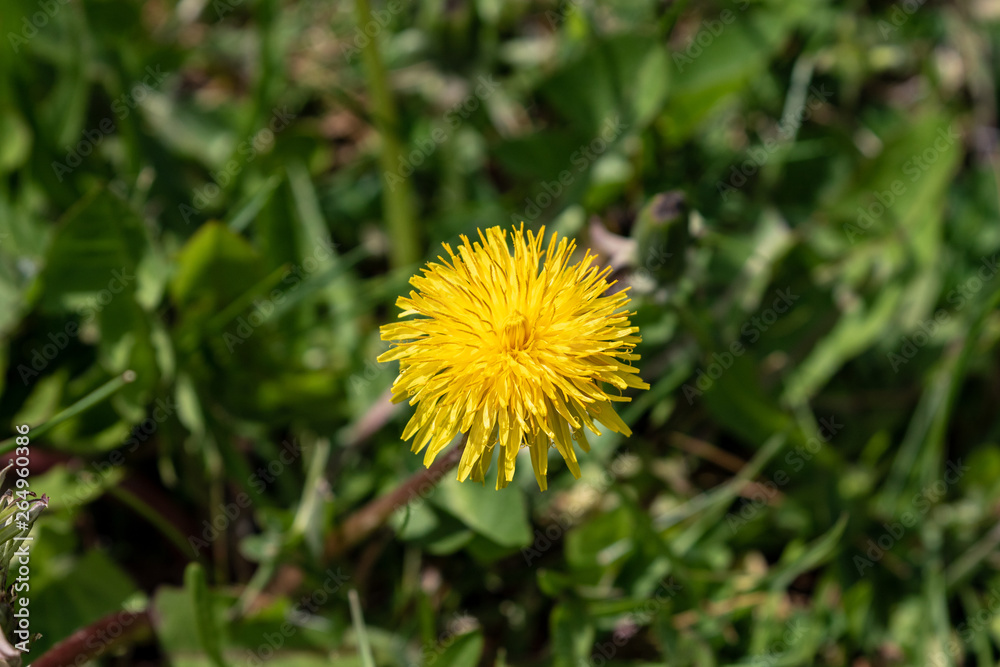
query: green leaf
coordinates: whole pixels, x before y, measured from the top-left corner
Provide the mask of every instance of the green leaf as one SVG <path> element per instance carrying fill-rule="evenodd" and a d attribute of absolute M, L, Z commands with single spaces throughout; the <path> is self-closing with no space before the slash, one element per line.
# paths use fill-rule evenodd
<path fill-rule="evenodd" d="M 728 14 L 731 18 L 715 36 L 702 23 L 685 47 L 673 52 L 670 57 L 675 68 L 674 82 L 662 121 L 672 136 L 678 139 L 686 138 L 699 126 L 711 120 L 722 106 L 733 103 L 765 69 L 769 54 L 777 45 L 775 31 L 767 27 L 770 17 L 760 18 L 739 12 L 738 5 L 724 9 L 720 21 Z"/>
<path fill-rule="evenodd" d="M 41 280 L 43 287 L 41 303 L 44 308 L 62 310 L 74 306 L 85 315 L 85 322 L 91 320 L 107 306 L 105 298 L 113 302 L 122 299 L 131 300 L 137 288 L 137 270 L 140 262 L 151 249 L 143 223 L 129 206 L 107 190 L 98 187 L 80 200 L 66 215 L 57 229 L 46 254 Z"/>
<path fill-rule="evenodd" d="M 23 164 L 29 155 L 31 150 L 33 139 L 32 131 L 23 118 L 14 108 L 4 105 L 0 105 L 0 137 L 5 138 L 0 144 L 0 173 L 7 173 Z"/>
<path fill-rule="evenodd" d="M 593 138 L 607 120 L 619 115 L 626 125 L 638 128 L 646 124 L 660 109 L 665 100 L 670 76 L 669 59 L 657 39 L 640 35 L 616 35 L 606 40 L 595 42 L 582 58 L 561 70 L 541 87 L 542 92 L 557 109 L 574 124 L 580 132 Z"/>
<path fill-rule="evenodd" d="M 178 306 L 188 305 L 196 301 L 209 302 L 213 308 L 222 309 L 264 278 L 265 274 L 263 261 L 257 250 L 247 241 L 220 223 L 211 222 L 201 226 L 181 250 L 176 260 L 177 268 L 169 287 L 171 296 Z"/>
<path fill-rule="evenodd" d="M 565 537 L 564 551 L 567 564 L 576 569 L 598 572 L 614 565 L 634 547 L 633 539 L 634 527 L 631 512 L 625 507 L 620 507 L 613 511 L 596 516 L 583 524 L 568 531 Z"/>
<path fill-rule="evenodd" d="M 470 482 L 462 483 L 450 476 L 439 484 L 437 491 L 430 498 L 431 502 L 458 519 L 472 530 L 505 547 L 518 548 L 525 546 L 531 542 L 531 532 L 523 491 L 512 487 L 500 493 L 487 486 Z"/>

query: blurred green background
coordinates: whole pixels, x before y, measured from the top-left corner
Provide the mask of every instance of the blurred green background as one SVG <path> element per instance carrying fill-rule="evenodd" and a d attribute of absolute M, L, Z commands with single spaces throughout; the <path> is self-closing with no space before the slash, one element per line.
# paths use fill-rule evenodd
<path fill-rule="evenodd" d="M 41 425 L 130 369 L 136 378 L 32 440 L 31 488 L 52 498 L 34 531 L 29 586 L 34 659 L 77 629 L 123 609 L 151 613 L 152 630 L 101 648 L 101 665 L 994 665 L 1000 654 L 1000 359 L 997 86 L 1000 4 L 993 0 L 895 2 L 392 0 L 278 2 L 274 0 L 4 0 L 0 7 L 0 412 L 9 436 L 17 424 Z M 360 545 L 337 555 L 324 546 L 346 516 L 421 467 L 399 436 L 412 408 L 386 402 L 398 365 L 380 365 L 379 325 L 394 319 L 409 276 L 462 233 L 521 222 L 576 237 L 632 288 L 643 379 L 652 384 L 621 411 L 634 435 L 596 437 L 579 482 L 553 457 L 549 491 L 540 493 L 525 464 L 504 492 L 447 478 Z"/>

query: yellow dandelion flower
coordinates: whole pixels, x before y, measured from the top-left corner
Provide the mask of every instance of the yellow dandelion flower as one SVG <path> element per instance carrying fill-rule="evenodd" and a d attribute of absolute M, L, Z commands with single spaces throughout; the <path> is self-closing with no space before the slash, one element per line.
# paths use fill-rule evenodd
<path fill-rule="evenodd" d="M 572 440 L 589 452 L 584 426 L 600 436 L 594 421 L 627 436 L 632 432 L 612 408 L 612 402 L 631 400 L 620 393 L 628 387 L 649 389 L 630 362 L 639 358 L 632 350 L 640 340 L 637 327 L 630 326 L 630 313 L 621 309 L 630 301 L 624 291 L 607 295 L 609 267 L 599 271 L 589 250 L 581 262 L 568 267 L 576 243 L 553 235 L 543 250 L 544 229 L 525 235 L 523 226 L 513 229 L 513 256 L 509 250 L 506 231 L 496 226 L 479 233 L 480 242 L 472 243 L 464 235 L 457 254 L 444 243 L 449 259 L 439 257 L 409 281 L 416 290 L 397 300 L 401 318 L 417 315 L 421 317 L 382 326 L 381 338 L 397 344 L 377 359 L 381 362 L 400 360 L 400 373 L 393 385 L 393 402 L 408 400 L 418 408 L 402 434 L 402 440 L 413 438 L 413 452 L 425 449 L 425 466 L 461 432 L 469 435 L 458 469 L 458 479 L 482 481 L 498 448 L 497 489 L 504 488 L 512 480 L 519 449 L 528 446 L 538 486 L 545 491 L 548 447 L 554 445 L 575 477 L 581 476 Z M 605 384 L 616 390 L 608 394 Z"/>

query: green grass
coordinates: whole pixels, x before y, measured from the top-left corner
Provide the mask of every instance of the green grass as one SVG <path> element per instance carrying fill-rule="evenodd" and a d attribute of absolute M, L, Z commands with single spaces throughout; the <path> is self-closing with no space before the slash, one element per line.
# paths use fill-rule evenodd
<path fill-rule="evenodd" d="M 153 627 L 99 657 L 100 664 L 449 665 L 987 665 L 1000 657 L 998 514 L 1000 507 L 1000 306 L 996 63 L 1000 18 L 989 3 L 676 2 L 366 2 L 7 0 L 0 4 L 0 407 L 6 442 L 18 424 L 32 425 L 30 488 L 52 501 L 35 525 L 30 570 L 32 661 L 76 630 L 122 609 L 152 611 Z M 594 437 L 577 482 L 553 456 L 548 491 L 540 494 L 526 464 L 503 493 L 446 477 L 360 544 L 334 557 L 326 546 L 349 515 L 422 467 L 399 436 L 413 408 L 385 400 L 398 366 L 380 363 L 379 325 L 394 319 L 409 277 L 462 234 L 519 221 L 572 236 L 617 268 L 613 277 L 632 288 L 643 379 L 652 386 L 621 407 L 634 435 Z"/>

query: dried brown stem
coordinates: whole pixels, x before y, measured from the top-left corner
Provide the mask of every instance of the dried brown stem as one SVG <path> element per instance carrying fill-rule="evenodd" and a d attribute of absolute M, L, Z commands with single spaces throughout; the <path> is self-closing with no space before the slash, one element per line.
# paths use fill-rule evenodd
<path fill-rule="evenodd" d="M 326 541 L 325 552 L 327 558 L 337 557 L 362 541 L 385 523 L 396 509 L 403 507 L 413 500 L 427 495 L 436 485 L 444 475 L 457 466 L 464 450 L 467 438 L 467 433 L 458 445 L 454 446 L 438 459 L 428 468 L 420 470 L 391 492 L 373 500 L 352 514 L 330 534 Z"/>
<path fill-rule="evenodd" d="M 725 451 L 710 443 L 678 432 L 673 432 L 670 436 L 671 444 L 698 457 L 711 462 L 731 472 L 737 473 L 747 464 L 742 459 Z"/>
<path fill-rule="evenodd" d="M 152 631 L 149 613 L 145 611 L 138 612 L 120 611 L 108 615 L 77 631 L 48 650 L 45 654 L 31 662 L 32 667 L 61 667 L 73 665 L 79 665 L 103 655 L 116 646 L 135 642 Z"/>

